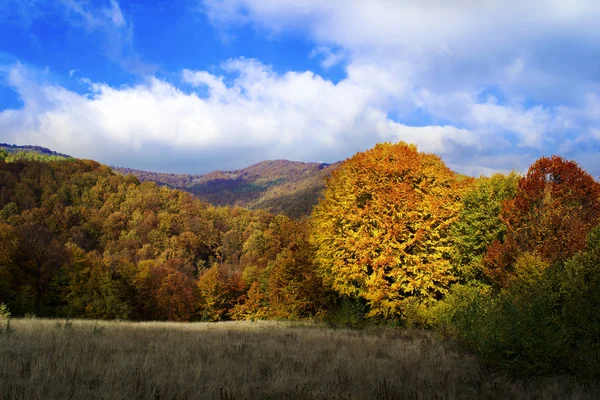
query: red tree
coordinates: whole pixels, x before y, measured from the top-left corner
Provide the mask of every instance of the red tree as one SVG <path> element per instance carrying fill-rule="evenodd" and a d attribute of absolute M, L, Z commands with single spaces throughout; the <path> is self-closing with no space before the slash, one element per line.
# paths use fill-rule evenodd
<path fill-rule="evenodd" d="M 516 198 L 503 203 L 502 218 L 508 229 L 507 234 L 503 243 L 496 242 L 491 245 L 484 260 L 487 275 L 494 281 L 503 286 L 507 284 L 513 271 L 515 262 L 519 255 L 526 252 L 534 253 L 550 264 L 564 262 L 585 247 L 587 235 L 591 229 L 600 223 L 600 184 L 574 162 L 555 156 L 550 158 L 542 157 L 531 166 L 527 175 L 520 180 Z"/>

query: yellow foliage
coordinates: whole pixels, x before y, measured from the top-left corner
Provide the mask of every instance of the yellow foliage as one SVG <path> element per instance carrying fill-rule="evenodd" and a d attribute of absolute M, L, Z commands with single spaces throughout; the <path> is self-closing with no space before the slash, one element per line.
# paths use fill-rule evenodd
<path fill-rule="evenodd" d="M 441 297 L 452 280 L 450 269 L 450 241 L 448 237 L 448 227 L 455 219 L 460 207 L 460 186 L 453 171 L 446 167 L 440 158 L 432 154 L 418 153 L 416 146 L 402 143 L 397 144 L 385 143 L 376 145 L 373 149 L 356 155 L 343 163 L 328 181 L 324 197 L 313 212 L 314 224 L 312 238 L 317 249 L 316 260 L 322 273 L 332 288 L 341 294 L 365 299 L 370 307 L 369 317 L 386 317 L 402 315 L 405 298 L 413 298 L 426 303 Z"/>

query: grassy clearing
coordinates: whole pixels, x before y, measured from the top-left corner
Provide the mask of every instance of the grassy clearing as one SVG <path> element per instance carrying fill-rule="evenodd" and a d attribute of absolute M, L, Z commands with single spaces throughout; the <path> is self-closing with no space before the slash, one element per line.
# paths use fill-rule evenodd
<path fill-rule="evenodd" d="M 0 399 L 498 399 L 599 399 L 600 392 L 597 387 L 564 378 L 527 382 L 516 380 L 481 365 L 474 357 L 445 342 L 439 341 L 427 332 L 400 329 L 336 330 L 313 325 L 269 322 L 185 323 L 143 323 L 25 319 L 12 319 L 12 332 L 0 334 Z"/>

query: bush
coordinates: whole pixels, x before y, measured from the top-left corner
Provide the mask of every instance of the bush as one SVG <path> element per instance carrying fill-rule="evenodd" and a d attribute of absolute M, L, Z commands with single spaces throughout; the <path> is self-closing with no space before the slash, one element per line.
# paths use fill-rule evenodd
<path fill-rule="evenodd" d="M 10 321 L 11 313 L 6 305 L 2 303 L 0 303 L 0 334 L 3 333 L 7 333 L 7 334 L 12 332 L 12 329 L 10 325 Z"/>
<path fill-rule="evenodd" d="M 600 378 L 600 225 L 590 233 L 586 250 L 580 253 L 567 262 L 561 275 L 561 292 L 564 299 L 561 318 L 561 322 L 565 327 L 568 337 L 567 345 L 571 351 L 571 363 L 583 372 Z"/>
<path fill-rule="evenodd" d="M 11 315 L 11 313 L 6 305 L 2 303 L 1 305 L 0 303 L 0 319 L 9 319 Z"/>
<path fill-rule="evenodd" d="M 360 328 L 366 326 L 367 322 L 365 316 L 367 309 L 365 302 L 360 299 L 354 299 L 343 296 L 338 299 L 337 307 L 325 316 L 324 321 L 329 327 L 337 328 L 341 327 L 348 328 Z"/>
<path fill-rule="evenodd" d="M 442 332 L 457 337 L 486 360 L 499 365 L 519 374 L 530 375 L 568 373 L 600 377 L 600 226 L 589 234 L 587 248 L 562 265 L 558 263 L 548 267 L 533 254 L 526 254 L 518 259 L 516 270 L 523 273 L 515 275 L 507 289 L 494 293 L 479 291 L 475 288 L 456 285 L 445 299 L 431 309 L 431 320 L 434 326 Z"/>
<path fill-rule="evenodd" d="M 525 293 L 520 290 L 511 290 L 503 293 L 495 298 L 485 298 L 479 301 L 477 312 L 470 316 L 469 320 L 471 327 L 463 324 L 462 331 L 473 330 L 465 338 L 485 359 L 499 364 L 515 372 L 529 375 L 551 373 L 566 369 L 565 360 L 566 354 L 564 330 L 557 319 L 554 311 L 557 304 L 557 295 L 537 287 L 536 290 Z"/>
<path fill-rule="evenodd" d="M 481 285 L 467 285 L 457 284 L 451 287 L 445 298 L 434 305 L 426 312 L 427 326 L 432 327 L 443 335 L 453 337 L 459 335 L 458 324 L 464 317 L 466 310 L 473 305 L 474 301 L 489 292 L 489 287 Z"/>

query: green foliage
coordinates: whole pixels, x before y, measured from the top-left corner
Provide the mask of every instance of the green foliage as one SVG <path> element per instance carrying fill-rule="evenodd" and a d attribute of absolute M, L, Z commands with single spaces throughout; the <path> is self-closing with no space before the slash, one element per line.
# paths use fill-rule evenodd
<path fill-rule="evenodd" d="M 560 282 L 561 295 L 564 300 L 561 318 L 568 336 L 568 346 L 571 350 L 571 364 L 577 365 L 587 373 L 600 377 L 600 329 L 600 225 L 589 234 L 586 249 L 568 261 L 558 278 Z"/>
<path fill-rule="evenodd" d="M 11 217 L 19 214 L 20 212 L 19 208 L 17 204 L 13 202 L 6 204 L 0 211 L 0 219 L 7 221 L 5 220 L 7 220 Z"/>
<path fill-rule="evenodd" d="M 8 319 L 11 317 L 11 313 L 7 306 L 3 303 L 0 303 L 0 318 L 3 319 Z"/>
<path fill-rule="evenodd" d="M 491 243 L 496 240 L 503 240 L 506 230 L 506 226 L 500 217 L 503 202 L 515 197 L 520 176 L 513 171 L 508 175 L 496 174 L 489 178 L 482 177 L 474 181 L 471 185 L 463 194 L 461 199 L 462 205 L 457 221 L 452 225 L 450 233 L 454 250 L 453 257 L 453 266 L 460 281 L 466 283 L 475 280 L 484 281 L 482 259 Z"/>
<path fill-rule="evenodd" d="M 0 325 L 0 334 L 8 334 L 12 333 L 13 329 L 11 327 L 10 322 L 10 318 L 12 314 L 6 305 L 2 303 L 0 303 Z"/>
<path fill-rule="evenodd" d="M 328 326 L 338 328 L 359 328 L 367 326 L 366 316 L 368 309 L 363 299 L 350 298 L 346 296 L 342 296 L 338 298 L 336 306 L 327 314 L 325 315 L 324 320 Z"/>
<path fill-rule="evenodd" d="M 500 292 L 479 292 L 459 287 L 434 309 L 436 326 L 444 332 L 459 337 L 485 359 L 518 373 L 535 374 L 548 374 L 564 372 L 600 377 L 600 310 L 600 226 L 590 233 L 586 248 L 563 265 L 550 265 L 540 257 L 532 254 L 524 256 L 517 262 L 520 266 L 508 287 Z"/>
<path fill-rule="evenodd" d="M 526 292 L 516 289 L 509 290 L 497 296 L 479 295 L 468 306 L 458 310 L 453 317 L 453 325 L 462 339 L 466 343 L 485 359 L 518 373 L 533 374 L 559 372 L 565 367 L 565 358 L 568 354 L 563 330 L 553 310 L 557 303 L 557 294 L 539 286 Z"/>
<path fill-rule="evenodd" d="M 23 161 L 30 161 L 45 162 L 60 161 L 68 159 L 62 156 L 42 154 L 34 152 L 27 152 L 23 151 L 19 152 L 8 153 L 4 150 L 5 154 L 2 159 L 8 163 L 13 163 Z"/>
<path fill-rule="evenodd" d="M 483 296 L 489 295 L 490 290 L 489 286 L 473 283 L 468 284 L 454 284 L 444 298 L 426 311 L 423 316 L 426 326 L 434 328 L 445 336 L 454 337 L 458 336 L 462 332 L 458 329 L 464 326 L 465 318 L 468 322 L 468 318 L 465 314 L 473 307 L 474 302 L 478 301 Z"/>

